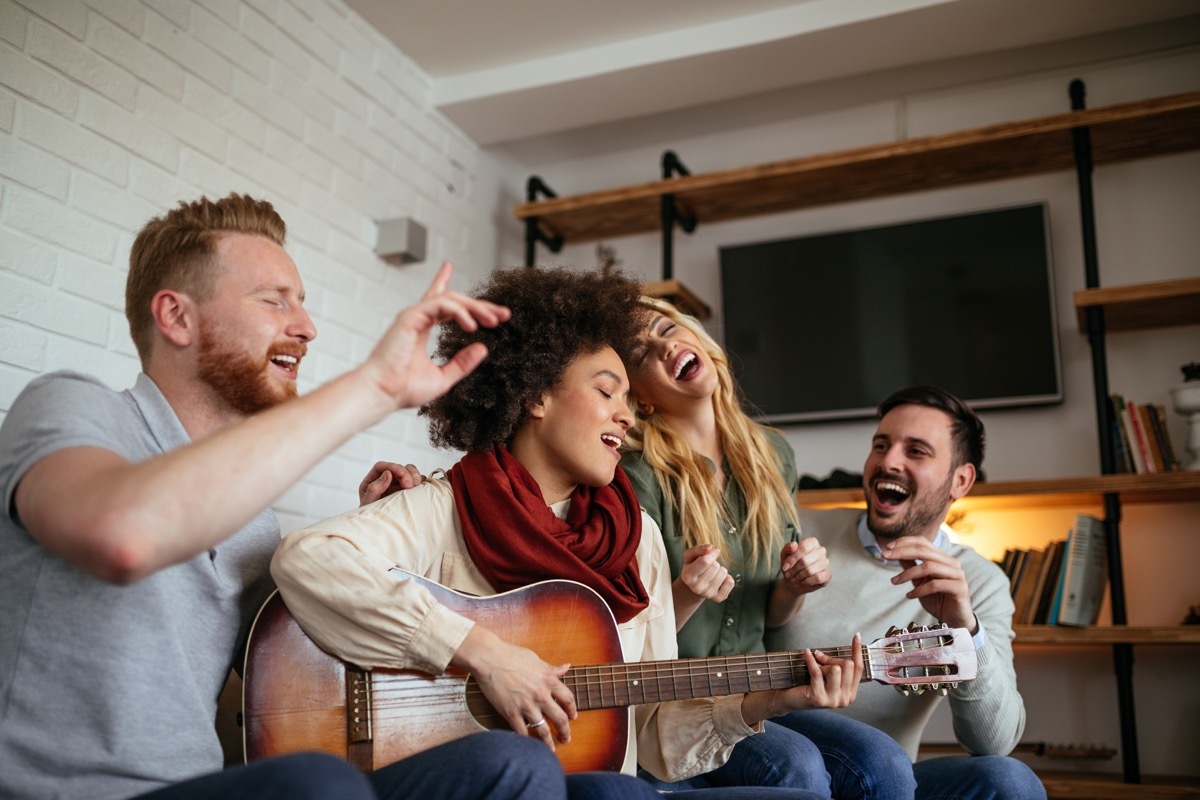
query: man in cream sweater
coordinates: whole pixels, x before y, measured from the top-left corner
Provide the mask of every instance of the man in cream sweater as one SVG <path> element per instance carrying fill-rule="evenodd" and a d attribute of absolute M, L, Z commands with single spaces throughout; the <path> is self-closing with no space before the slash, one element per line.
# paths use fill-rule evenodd
<path fill-rule="evenodd" d="M 766 634 L 770 650 L 796 649 L 844 639 L 845 631 L 862 631 L 867 642 L 894 626 L 945 624 L 970 631 L 978 653 L 978 677 L 947 692 L 957 740 L 971 756 L 952 756 L 915 762 L 916 797 L 923 800 L 938 798 L 1045 798 L 1045 791 L 1035 774 L 1023 763 L 1008 756 L 1024 732 L 1025 714 L 1013 664 L 1012 603 L 1007 579 L 997 566 L 968 547 L 951 543 L 943 523 L 951 503 L 971 490 L 983 458 L 984 427 L 973 411 L 954 396 L 933 387 L 913 387 L 893 393 L 878 409 L 879 421 L 863 471 L 866 509 L 800 510 L 803 534 L 817 537 L 827 549 L 834 580 L 808 597 L 799 615 L 786 625 Z M 915 760 L 922 731 L 943 696 L 936 692 L 905 696 L 889 686 L 871 682 L 861 687 L 856 703 L 836 711 L 807 711 L 778 720 L 820 743 L 835 782 L 842 779 L 849 795 L 866 757 L 838 749 L 838 714 L 871 724 L 893 736 Z"/>

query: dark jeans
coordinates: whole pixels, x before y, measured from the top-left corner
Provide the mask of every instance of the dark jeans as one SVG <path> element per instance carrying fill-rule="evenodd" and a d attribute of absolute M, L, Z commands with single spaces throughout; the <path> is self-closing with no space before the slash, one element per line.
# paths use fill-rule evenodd
<path fill-rule="evenodd" d="M 646 777 L 658 788 L 671 791 L 709 786 L 728 792 L 730 787 L 784 787 L 826 800 L 830 798 L 865 800 L 912 800 L 915 783 L 910 761 L 902 748 L 890 737 L 873 727 L 829 713 L 822 739 L 810 738 L 790 728 L 793 719 L 826 713 L 817 711 L 802 711 L 765 722 L 763 732 L 744 739 L 735 746 L 728 762 L 716 770 L 690 780 L 669 784 Z"/>
<path fill-rule="evenodd" d="M 367 800 L 541 800 L 567 797 L 567 781 L 555 756 L 541 741 L 507 732 L 483 732 L 424 751 L 367 775 L 342 759 L 321 753 L 301 753 L 268 759 L 206 775 L 140 796 L 138 800 Z M 614 800 L 625 797 L 637 797 L 642 783 L 628 776 L 599 776 L 594 780 L 582 775 L 577 782 L 587 800 Z"/>

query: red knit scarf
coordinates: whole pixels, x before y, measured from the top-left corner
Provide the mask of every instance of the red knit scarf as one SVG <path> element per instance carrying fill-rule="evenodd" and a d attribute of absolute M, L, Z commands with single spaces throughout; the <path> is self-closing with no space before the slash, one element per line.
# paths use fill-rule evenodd
<path fill-rule="evenodd" d="M 469 453 L 450 470 L 449 477 L 468 552 L 481 573 L 497 591 L 505 591 L 549 579 L 570 579 L 591 587 L 603 597 L 620 623 L 629 620 L 648 605 L 648 596 L 640 580 L 635 555 L 641 538 L 641 515 L 638 500 L 626 475 L 618 467 L 613 483 L 604 487 L 578 486 L 572 495 L 566 520 L 559 519 L 545 503 L 539 487 L 527 470 L 501 445 L 490 453 Z"/>

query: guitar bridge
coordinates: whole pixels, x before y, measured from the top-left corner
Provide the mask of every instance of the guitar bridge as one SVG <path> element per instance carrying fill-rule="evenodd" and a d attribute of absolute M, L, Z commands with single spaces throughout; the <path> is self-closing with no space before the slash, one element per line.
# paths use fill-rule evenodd
<path fill-rule="evenodd" d="M 371 672 L 346 667 L 347 723 L 348 746 L 358 743 L 368 742 L 372 739 L 371 718 L 372 703 L 371 698 Z"/>

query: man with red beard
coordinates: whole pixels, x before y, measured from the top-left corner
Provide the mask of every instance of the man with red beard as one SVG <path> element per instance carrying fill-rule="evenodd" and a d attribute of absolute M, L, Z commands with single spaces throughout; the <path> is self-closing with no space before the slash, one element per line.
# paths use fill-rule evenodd
<path fill-rule="evenodd" d="M 1046 798 L 1044 787 L 1027 765 L 1008 756 L 1021 737 L 1025 722 L 1024 703 L 1018 691 L 1011 647 L 1013 606 L 1007 578 L 995 564 L 965 546 L 952 543 L 943 524 L 951 503 L 969 492 L 982 466 L 985 426 L 975 413 L 955 396 L 934 387 L 911 387 L 892 394 L 878 409 L 879 420 L 863 472 L 867 509 L 800 510 L 801 530 L 825 544 L 833 577 L 829 585 L 809 595 L 801 612 L 786 626 L 767 633 L 767 647 L 772 650 L 802 648 L 849 630 L 880 633 L 909 622 L 969 629 L 978 655 L 978 677 L 947 692 L 957 740 L 970 755 L 930 759 L 915 763 L 916 799 Z M 890 686 L 870 683 L 860 687 L 857 702 L 843 709 L 792 714 L 788 724 L 818 743 L 837 740 L 839 714 L 874 725 L 895 738 L 915 761 L 921 734 L 942 696 L 936 691 L 905 697 Z M 848 774 L 834 777 L 835 784 L 853 785 L 854 764 L 837 767 Z"/>
<path fill-rule="evenodd" d="M 232 194 L 216 202 L 203 198 L 150 221 L 138 234 L 131 252 L 125 308 L 143 369 L 132 389 L 116 393 L 84 374 L 61 372 L 38 377 L 18 396 L 0 429 L 0 608 L 0 796 L 30 798 L 335 798 L 566 797 L 565 778 L 551 751 L 535 739 L 490 731 L 437 748 L 367 776 L 334 756 L 302 753 L 222 770 L 224 758 L 214 726 L 218 698 L 255 612 L 272 588 L 267 569 L 281 532 L 269 505 L 334 448 L 398 409 L 424 405 L 483 361 L 487 348 L 470 344 L 439 367 L 427 355 L 428 335 L 437 324 L 452 321 L 468 331 L 505 322 L 508 309 L 447 291 L 450 265 L 444 265 L 421 301 L 398 314 L 365 363 L 298 399 L 295 380 L 316 329 L 303 307 L 304 290 L 294 264 L 283 249 L 286 227 L 269 203 Z"/>

